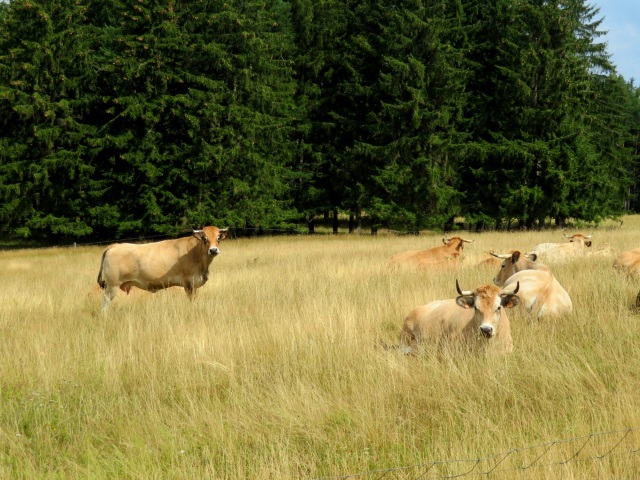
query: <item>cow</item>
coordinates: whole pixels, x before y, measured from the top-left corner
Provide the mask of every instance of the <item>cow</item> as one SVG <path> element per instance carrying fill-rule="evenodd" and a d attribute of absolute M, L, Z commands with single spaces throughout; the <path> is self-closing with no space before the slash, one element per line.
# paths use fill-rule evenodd
<path fill-rule="evenodd" d="M 481 269 L 490 269 L 494 270 L 501 266 L 502 262 L 499 258 L 495 258 L 492 252 L 489 252 L 490 257 L 480 261 L 475 266 L 476 268 Z"/>
<path fill-rule="evenodd" d="M 220 253 L 219 242 L 227 236 L 228 230 L 208 225 L 201 230 L 196 230 L 188 237 L 144 244 L 119 243 L 108 246 L 103 253 L 97 281 L 99 286 L 104 290 L 102 312 L 105 313 L 110 303 L 120 289 L 128 294 L 133 286 L 153 293 L 172 286 L 182 286 L 188 297 L 192 298 L 197 289 L 207 283 L 209 267 L 215 257 Z"/>
<path fill-rule="evenodd" d="M 576 257 L 586 255 L 586 249 L 592 245 L 591 238 L 592 234 L 586 235 L 579 233 L 570 236 L 563 234 L 570 241 L 567 243 L 545 243 L 537 245 L 532 252 L 546 262 L 557 262 L 570 259 Z"/>
<path fill-rule="evenodd" d="M 516 294 L 518 290 L 518 284 L 510 290 L 499 288 L 493 285 L 484 285 L 468 291 L 462 291 L 456 279 L 456 288 L 459 295 L 456 299 L 438 300 L 412 310 L 404 320 L 402 331 L 402 342 L 411 350 L 421 342 L 431 340 L 436 342 L 440 340 L 447 340 L 468 342 L 478 337 L 485 339 L 500 350 L 507 352 L 512 352 L 513 346 L 509 321 L 504 308 L 511 308 L 518 304 L 519 300 Z"/>
<path fill-rule="evenodd" d="M 546 270 L 538 270 L 527 269 L 518 271 L 507 279 L 503 281 L 498 273 L 494 279 L 494 283 L 498 286 L 505 288 L 515 285 L 519 285 L 519 291 L 518 296 L 522 302 L 522 305 L 539 319 L 545 317 L 556 316 L 572 312 L 572 302 L 570 296 L 550 271 Z"/>
<path fill-rule="evenodd" d="M 460 237 L 454 237 L 450 239 L 444 237 L 443 240 L 444 245 L 427 250 L 417 251 L 407 251 L 392 256 L 388 262 L 388 266 L 393 267 L 403 264 L 414 266 L 421 270 L 425 270 L 436 265 L 448 265 L 457 267 L 464 248 L 464 243 L 470 243 L 475 240 L 467 240 Z"/>
<path fill-rule="evenodd" d="M 640 247 L 632 250 L 621 252 L 617 257 L 614 262 L 614 268 L 633 276 L 640 276 Z"/>
<path fill-rule="evenodd" d="M 515 250 L 510 252 L 509 254 L 496 254 L 491 251 L 491 255 L 502 260 L 499 270 L 493 281 L 497 285 L 503 285 L 507 279 L 519 271 L 529 269 L 546 271 L 549 272 L 549 267 L 540 262 L 536 262 L 538 256 L 534 253 L 526 253 L 524 254 L 520 251 Z"/>

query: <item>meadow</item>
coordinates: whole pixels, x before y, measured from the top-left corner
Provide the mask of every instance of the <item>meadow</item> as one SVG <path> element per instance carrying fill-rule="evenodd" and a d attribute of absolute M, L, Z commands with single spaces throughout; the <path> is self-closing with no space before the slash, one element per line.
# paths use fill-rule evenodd
<path fill-rule="evenodd" d="M 509 310 L 515 351 L 508 356 L 467 350 L 444 356 L 428 349 L 415 356 L 387 347 L 397 345 L 403 318 L 416 306 L 456 296 L 455 279 L 466 290 L 492 281 L 496 269 L 476 267 L 489 251 L 529 250 L 539 243 L 564 241 L 561 231 L 459 233 L 475 242 L 466 245 L 464 262 L 457 270 L 443 269 L 421 272 L 408 268 L 389 270 L 386 264 L 391 254 L 442 245 L 442 234 L 426 232 L 418 236 L 323 235 L 224 240 L 206 283 L 191 302 L 177 287 L 153 294 L 137 290 L 116 296 L 106 317 L 100 314 L 101 292 L 95 284 L 103 246 L 0 251 L 0 478 L 255 479 L 340 478 L 437 478 L 471 472 L 463 478 L 585 479 L 634 478 L 640 467 L 640 316 L 632 309 L 640 282 L 611 268 L 616 254 L 640 246 L 640 217 L 627 216 L 621 229 L 614 222 L 593 230 L 593 250 L 609 242 L 613 253 L 549 266 L 573 299 L 574 313 L 556 319 L 532 320 L 520 309 Z"/>

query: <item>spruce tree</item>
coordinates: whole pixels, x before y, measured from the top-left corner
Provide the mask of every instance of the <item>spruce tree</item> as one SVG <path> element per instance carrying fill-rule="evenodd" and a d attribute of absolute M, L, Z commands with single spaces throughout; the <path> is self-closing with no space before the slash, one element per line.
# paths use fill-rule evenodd
<path fill-rule="evenodd" d="M 84 119 L 96 94 L 96 83 L 101 68 L 93 63 L 90 53 L 96 46 L 96 40 L 88 23 L 85 5 L 65 0 L 43 2 L 15 0 L 2 12 L 0 30 L 0 112 L 2 127 L 0 135 L 0 222 L 5 228 L 25 236 L 40 234 L 52 236 L 83 236 L 92 232 L 89 210 L 96 186 L 93 181 L 95 167 L 86 157 L 87 141 L 95 132 L 95 128 Z"/>

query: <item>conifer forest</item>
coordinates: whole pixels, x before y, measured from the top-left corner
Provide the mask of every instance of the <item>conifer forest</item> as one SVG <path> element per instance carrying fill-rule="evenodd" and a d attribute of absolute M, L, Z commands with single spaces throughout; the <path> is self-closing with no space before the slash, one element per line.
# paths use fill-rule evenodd
<path fill-rule="evenodd" d="M 573 221 L 598 222 L 640 209 L 638 192 L 640 151 L 640 89 L 635 80 L 622 78 L 611 61 L 598 9 L 584 0 L 12 0 L 0 4 L 0 235 L 47 240 L 121 238 L 142 233 L 171 236 L 200 226 L 286 228 L 301 225 L 313 232 L 315 220 L 351 218 L 353 225 L 407 231 L 451 227 L 457 218 L 496 228 L 536 228 Z"/>

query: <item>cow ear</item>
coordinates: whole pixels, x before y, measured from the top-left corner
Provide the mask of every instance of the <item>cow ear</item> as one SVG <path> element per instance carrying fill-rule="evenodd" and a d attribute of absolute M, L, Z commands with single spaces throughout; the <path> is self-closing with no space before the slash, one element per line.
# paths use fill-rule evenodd
<path fill-rule="evenodd" d="M 458 296 L 456 299 L 456 303 L 460 306 L 466 309 L 471 308 L 474 306 L 473 300 L 473 296 Z"/>
<path fill-rule="evenodd" d="M 226 238 L 228 234 L 228 229 L 219 229 L 219 240 L 222 240 Z"/>
<path fill-rule="evenodd" d="M 520 255 L 520 252 L 519 251 L 514 251 L 511 258 L 512 262 L 512 263 L 516 263 L 519 259 Z"/>
<path fill-rule="evenodd" d="M 514 307 L 518 305 L 520 300 L 518 296 L 514 294 L 510 294 L 512 295 L 506 295 L 502 296 L 501 303 L 502 306 L 506 308 L 510 308 Z"/>
<path fill-rule="evenodd" d="M 206 235 L 203 230 L 194 230 L 193 234 L 197 239 L 202 241 L 206 243 L 208 239 L 207 239 Z"/>
<path fill-rule="evenodd" d="M 592 243 L 589 239 L 588 241 L 585 241 L 584 243 L 586 247 L 591 247 Z"/>

